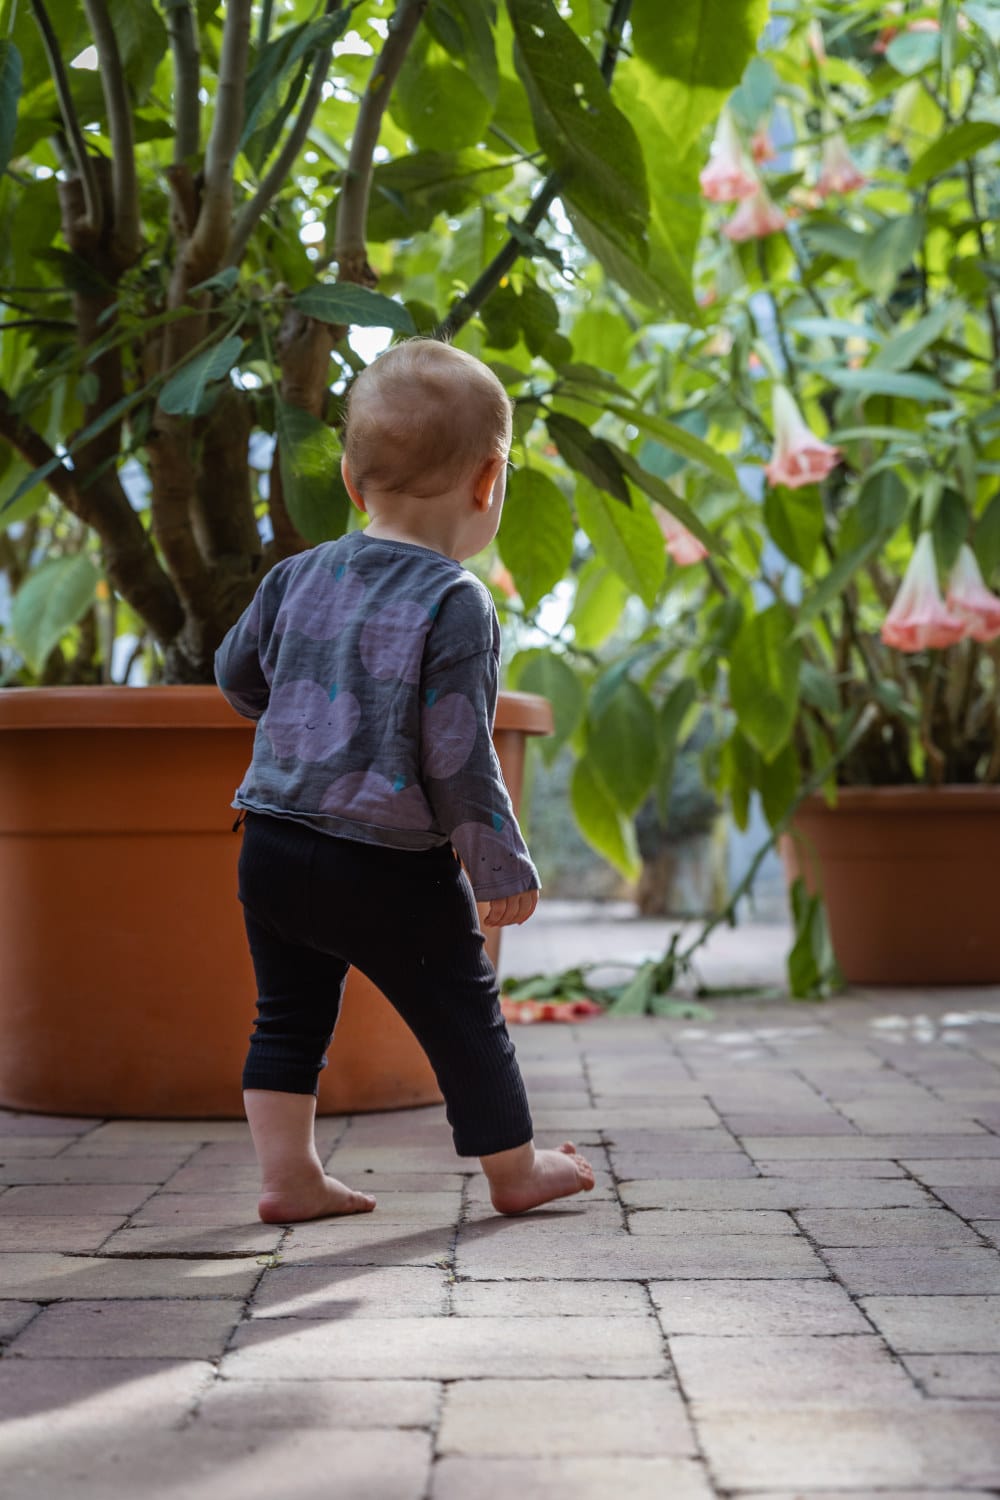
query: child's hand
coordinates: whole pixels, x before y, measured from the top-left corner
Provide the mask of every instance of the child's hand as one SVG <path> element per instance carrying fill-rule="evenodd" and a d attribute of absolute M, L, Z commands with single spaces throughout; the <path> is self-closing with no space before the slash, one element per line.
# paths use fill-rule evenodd
<path fill-rule="evenodd" d="M 535 889 L 505 898 L 494 899 L 488 903 L 483 925 L 487 927 L 500 927 L 508 925 L 521 925 L 533 914 L 537 904 L 539 892 Z"/>

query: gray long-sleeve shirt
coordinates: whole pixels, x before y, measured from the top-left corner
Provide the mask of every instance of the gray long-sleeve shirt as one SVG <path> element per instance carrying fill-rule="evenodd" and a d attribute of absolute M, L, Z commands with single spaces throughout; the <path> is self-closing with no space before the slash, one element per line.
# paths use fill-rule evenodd
<path fill-rule="evenodd" d="M 247 610 L 226 636 L 215 657 L 216 680 L 227 699 L 242 715 L 258 721 L 251 764 L 232 805 L 293 818 L 333 835 L 396 848 L 425 850 L 451 841 L 463 861 L 478 900 L 491 900 L 538 887 L 538 876 L 521 836 L 491 740 L 499 680 L 500 631 L 490 592 L 456 561 L 414 544 L 390 541 L 355 532 L 284 561 L 268 572 Z"/>

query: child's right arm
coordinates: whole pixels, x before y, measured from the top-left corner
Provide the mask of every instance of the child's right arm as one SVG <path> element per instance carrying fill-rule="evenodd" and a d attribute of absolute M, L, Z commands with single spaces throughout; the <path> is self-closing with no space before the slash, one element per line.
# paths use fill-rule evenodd
<path fill-rule="evenodd" d="M 260 655 L 260 622 L 261 614 L 260 589 L 247 609 L 225 636 L 215 655 L 214 664 L 216 682 L 225 697 L 241 716 L 256 720 L 260 718 L 267 706 L 269 695 L 269 685 L 262 669 Z"/>

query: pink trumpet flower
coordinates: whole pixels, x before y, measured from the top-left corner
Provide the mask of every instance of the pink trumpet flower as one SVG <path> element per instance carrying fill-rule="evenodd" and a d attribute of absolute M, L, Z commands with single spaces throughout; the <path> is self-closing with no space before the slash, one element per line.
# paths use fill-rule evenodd
<path fill-rule="evenodd" d="M 751 153 L 754 162 L 759 165 L 776 159 L 777 155 L 772 140 L 766 127 L 762 126 L 752 133 L 750 145 Z"/>
<path fill-rule="evenodd" d="M 919 537 L 896 598 L 882 626 L 881 639 L 887 645 L 904 652 L 915 652 L 930 648 L 946 648 L 963 639 L 968 632 L 965 620 L 952 612 L 942 599 L 938 582 L 933 540 L 930 531 L 925 531 Z"/>
<path fill-rule="evenodd" d="M 779 384 L 774 387 L 772 398 L 775 442 L 771 460 L 764 468 L 769 484 L 797 488 L 823 480 L 840 461 L 841 450 L 818 439 L 806 424 L 790 392 Z"/>
<path fill-rule="evenodd" d="M 723 233 L 735 243 L 765 237 L 783 230 L 787 222 L 784 214 L 773 202 L 763 184 L 759 183 L 753 195 L 743 200 L 733 216 L 723 228 Z"/>
<path fill-rule="evenodd" d="M 695 564 L 703 560 L 709 555 L 708 550 L 698 538 L 669 512 L 658 506 L 655 509 L 656 519 L 665 540 L 667 554 L 681 567 Z"/>
<path fill-rule="evenodd" d="M 826 137 L 823 144 L 821 170 L 820 175 L 815 185 L 816 192 L 823 198 L 835 193 L 844 194 L 864 186 L 866 179 L 851 157 L 844 136 L 838 131 Z"/>
<path fill-rule="evenodd" d="M 948 580 L 946 599 L 948 609 L 965 622 L 968 635 L 979 643 L 987 643 L 1000 637 L 1000 598 L 986 587 L 975 554 L 968 545 L 963 545 Z"/>
<path fill-rule="evenodd" d="M 728 110 L 724 108 L 720 114 L 708 165 L 700 172 L 699 181 L 703 195 L 711 201 L 720 202 L 735 201 L 750 197 L 757 189 L 759 181 L 746 155 L 736 127 Z"/>

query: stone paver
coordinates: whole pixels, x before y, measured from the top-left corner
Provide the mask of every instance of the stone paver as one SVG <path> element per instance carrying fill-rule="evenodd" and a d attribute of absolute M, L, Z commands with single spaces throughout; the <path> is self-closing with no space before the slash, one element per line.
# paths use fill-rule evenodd
<path fill-rule="evenodd" d="M 258 1223 L 253 1149 L 242 1121 L 85 1121 L 0 1112 L 0 1500 L 329 1500 L 603 1500 L 619 1492 L 635 1500 L 919 1500 L 982 1500 L 1000 1486 L 1000 991 L 852 995 L 814 1007 L 720 1001 L 706 1020 L 639 1019 L 515 1030 L 541 1143 L 577 1139 L 595 1162 L 597 1191 L 517 1219 L 495 1216 L 475 1161 L 456 1159 L 441 1106 L 319 1122 L 320 1150 L 332 1171 L 378 1196 L 375 1214 L 288 1227 Z"/>

